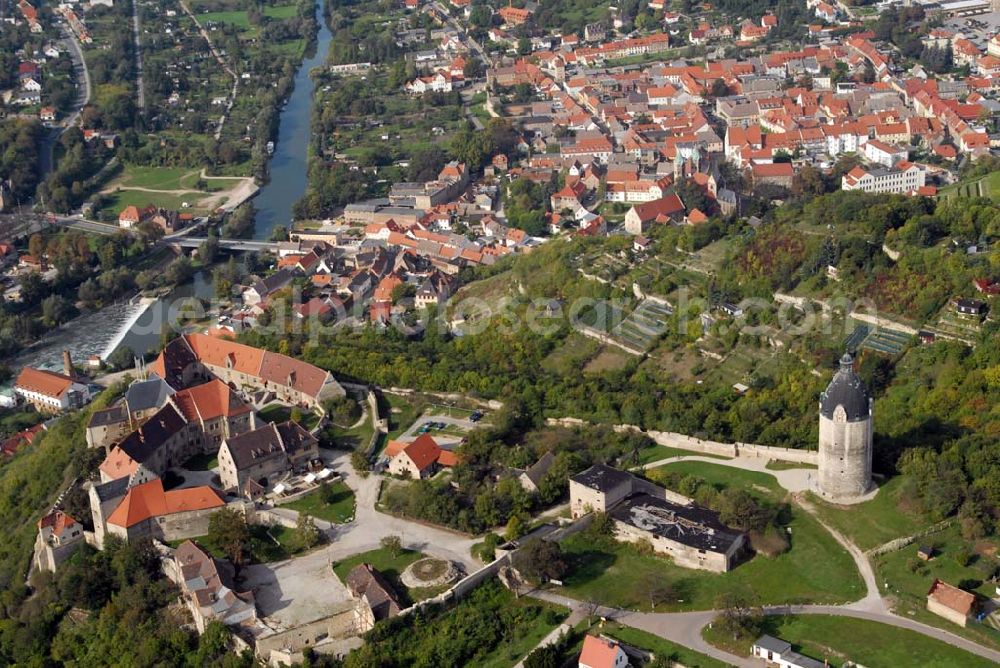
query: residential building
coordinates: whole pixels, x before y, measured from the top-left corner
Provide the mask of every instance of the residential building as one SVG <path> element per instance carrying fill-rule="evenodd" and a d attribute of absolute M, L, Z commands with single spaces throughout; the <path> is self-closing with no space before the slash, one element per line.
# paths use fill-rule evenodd
<path fill-rule="evenodd" d="M 784 640 L 767 635 L 763 635 L 755 641 L 751 648 L 751 655 L 764 660 L 768 666 L 775 666 L 779 668 L 826 668 L 827 664 L 821 661 L 816 660 L 793 651 L 791 644 Z"/>
<path fill-rule="evenodd" d="M 31 404 L 39 411 L 48 413 L 59 412 L 80 408 L 90 401 L 91 397 L 89 386 L 76 380 L 68 375 L 30 367 L 24 367 L 15 381 L 13 388 L 14 394 L 23 401 Z"/>
<path fill-rule="evenodd" d="M 155 479 L 127 489 L 109 516 L 99 518 L 100 524 L 107 532 L 129 542 L 144 538 L 154 538 L 162 542 L 167 542 L 206 535 L 211 515 L 226 506 L 225 502 L 214 489 L 206 486 L 194 487 L 165 491 L 161 479 Z M 95 520 L 95 530 L 99 524 Z M 92 504 L 92 512 L 96 511 Z"/>
<path fill-rule="evenodd" d="M 625 229 L 630 233 L 636 235 L 644 234 L 653 222 L 663 224 L 679 221 L 683 216 L 685 209 L 683 203 L 677 194 L 672 194 L 663 198 L 640 204 L 634 205 L 625 216 Z"/>
<path fill-rule="evenodd" d="M 409 443 L 394 441 L 387 446 L 385 456 L 390 457 L 388 469 L 390 474 L 414 479 L 429 478 L 441 468 L 453 466 L 457 461 L 455 453 L 441 448 L 431 436 L 424 434 Z"/>
<path fill-rule="evenodd" d="M 61 510 L 55 510 L 38 520 L 38 533 L 36 539 L 34 551 L 34 560 L 35 566 L 38 570 L 55 572 L 60 564 L 64 562 L 79 546 L 84 539 L 84 530 L 82 525 L 73 518 Z"/>
<path fill-rule="evenodd" d="M 148 368 L 174 388 L 188 387 L 216 377 L 238 391 L 271 393 L 280 401 L 318 410 L 326 399 L 345 396 L 345 391 L 329 372 L 297 359 L 204 334 L 186 334 L 170 342 Z"/>
<path fill-rule="evenodd" d="M 948 584 L 936 578 L 927 594 L 927 610 L 944 618 L 960 626 L 965 627 L 970 619 L 974 617 L 976 609 L 976 598 L 974 594 Z"/>
<path fill-rule="evenodd" d="M 906 162 L 902 162 L 891 168 L 868 169 L 859 165 L 843 176 L 841 186 L 844 191 L 859 190 L 872 193 L 907 193 L 916 191 L 924 186 L 926 176 L 924 170 L 915 164 Z"/>
<path fill-rule="evenodd" d="M 271 423 L 258 429 L 228 438 L 223 442 L 218 455 L 221 486 L 228 491 L 243 493 L 250 481 L 265 489 L 275 484 L 277 478 L 292 471 L 306 469 L 310 462 L 319 457 L 318 440 L 296 422 L 287 421 L 279 424 Z"/>
<path fill-rule="evenodd" d="M 386 578 L 370 564 L 363 563 L 354 567 L 348 574 L 344 583 L 351 595 L 356 600 L 354 630 L 358 635 L 373 629 L 376 622 L 396 616 L 402 608 L 398 595 Z"/>
<path fill-rule="evenodd" d="M 629 664 L 628 656 L 616 640 L 605 637 L 599 637 L 588 634 L 585 637 L 581 653 L 578 660 L 578 668 L 626 668 Z"/>
<path fill-rule="evenodd" d="M 235 625 L 255 620 L 257 615 L 253 591 L 238 592 L 233 583 L 234 569 L 231 562 L 215 559 L 191 540 L 186 540 L 174 550 L 173 560 L 164 569 L 169 577 L 181 588 L 183 601 L 192 615 L 198 632 L 203 634 L 209 622 L 218 621 L 227 625 Z"/>

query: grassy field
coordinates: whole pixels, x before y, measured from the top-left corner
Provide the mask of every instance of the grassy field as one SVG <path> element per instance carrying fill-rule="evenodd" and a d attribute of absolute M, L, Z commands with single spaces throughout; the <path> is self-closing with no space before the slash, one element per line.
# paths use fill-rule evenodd
<path fill-rule="evenodd" d="M 194 212 L 200 211 L 195 208 L 199 200 L 203 199 L 208 194 L 197 192 L 192 192 L 182 195 L 129 190 L 120 190 L 104 194 L 108 201 L 102 210 L 109 210 L 113 212 L 119 212 L 124 208 L 130 205 L 134 205 L 141 208 L 150 205 L 172 210 L 182 210 L 182 206 L 186 201 L 190 206 L 189 211 Z"/>
<path fill-rule="evenodd" d="M 806 469 L 817 469 L 818 467 L 812 464 L 802 463 L 780 460 L 769 460 L 765 466 L 766 469 L 779 471 L 783 470 Z"/>
<path fill-rule="evenodd" d="M 612 345 L 604 345 L 598 354 L 588 361 L 584 367 L 584 371 L 590 373 L 600 373 L 605 371 L 621 369 L 636 357 Z"/>
<path fill-rule="evenodd" d="M 646 632 L 636 629 L 612 624 L 599 631 L 626 644 L 652 652 L 657 659 L 668 659 L 676 664 L 680 664 L 688 668 L 725 668 L 728 664 Z"/>
<path fill-rule="evenodd" d="M 259 525 L 250 525 L 251 539 L 251 563 L 269 563 L 287 559 L 298 552 L 289 550 L 285 545 L 293 530 L 277 525 L 270 527 Z M 225 551 L 217 545 L 206 535 L 191 539 L 212 556 L 222 559 L 227 558 Z M 167 543 L 174 548 L 186 541 L 178 540 Z"/>
<path fill-rule="evenodd" d="M 894 599 L 894 611 L 948 630 L 994 648 L 1000 648 L 1000 632 L 993 626 L 972 622 L 964 629 L 926 611 L 925 596 L 935 578 L 974 591 L 983 597 L 995 597 L 994 586 L 988 579 L 1000 565 L 997 557 L 998 541 L 993 539 L 970 542 L 963 539 L 956 525 L 895 552 L 877 557 L 874 563 L 880 582 L 886 582 L 889 586 L 885 593 Z M 916 558 L 917 549 L 923 545 L 933 547 L 937 554 L 932 560 L 925 562 Z"/>
<path fill-rule="evenodd" d="M 961 182 L 942 189 L 939 195 L 940 198 L 948 199 L 959 197 L 986 197 L 996 200 L 1000 200 L 1000 172 L 994 172 L 974 180 Z"/>
<path fill-rule="evenodd" d="M 547 371 L 557 374 L 564 375 L 574 372 L 589 361 L 596 354 L 601 344 L 595 340 L 572 331 L 542 362 L 542 367 Z"/>
<path fill-rule="evenodd" d="M 383 548 L 358 554 L 336 563 L 333 567 L 335 574 L 344 582 L 348 574 L 354 567 L 362 563 L 368 563 L 385 576 L 403 598 L 402 604 L 407 605 L 437 595 L 447 587 L 427 588 L 408 588 L 401 583 L 400 578 L 402 572 L 411 564 L 428 556 L 416 550 L 403 549 L 398 555 L 394 556 L 387 550 Z"/>
<path fill-rule="evenodd" d="M 805 616 L 773 617 L 766 619 L 765 632 L 790 642 L 796 650 L 820 661 L 829 660 L 831 666 L 840 666 L 846 661 L 871 666 L 919 666 L 923 668 L 979 668 L 994 665 L 987 660 L 942 642 L 912 631 L 870 621 L 822 615 L 803 615 Z M 707 629 L 704 637 L 714 644 L 737 654 L 748 655 L 751 639 L 734 645 Z"/>
<path fill-rule="evenodd" d="M 820 516 L 824 521 L 848 537 L 864 551 L 896 538 L 912 534 L 930 523 L 916 515 L 916 511 L 907 504 L 907 492 L 904 477 L 895 477 L 884 484 L 874 499 L 862 504 L 846 507 L 832 505 L 811 494 L 809 499 L 817 509 Z"/>
<path fill-rule="evenodd" d="M 754 591 L 762 604 L 813 603 L 841 603 L 859 599 L 864 593 L 863 584 L 851 557 L 815 519 L 798 507 L 790 506 L 786 512 L 791 548 L 784 553 L 772 558 L 759 555 L 727 573 L 717 574 L 679 567 L 666 558 L 642 554 L 631 545 L 606 542 L 599 545 L 583 534 L 574 535 L 562 543 L 573 565 L 572 573 L 564 579 L 566 592 L 581 599 L 594 599 L 606 604 L 629 608 L 649 609 L 646 583 L 651 578 L 662 578 L 675 587 L 683 601 L 656 607 L 665 610 L 691 610 L 711 608 L 718 594 L 733 588 L 744 588 Z M 743 487 L 773 502 L 783 501 L 784 495 L 771 476 L 702 462 L 681 462 L 660 468 L 699 476 L 717 488 Z"/>
<path fill-rule="evenodd" d="M 714 459 L 727 460 L 732 458 L 720 455 L 698 452 L 654 444 L 654 445 L 639 451 L 639 464 L 649 464 L 656 461 L 673 457 L 684 456 L 700 456 Z"/>
<path fill-rule="evenodd" d="M 415 420 L 423 413 L 427 406 L 428 402 L 424 397 L 410 395 L 410 396 L 387 394 L 380 395 L 380 414 L 388 418 L 389 426 L 388 439 L 394 439 L 410 427 Z"/>
<path fill-rule="evenodd" d="M 120 177 L 121 185 L 128 188 L 147 188 L 157 190 L 193 190 L 199 177 L 199 170 L 188 168 L 153 167 L 130 165 L 126 165 Z"/>
<path fill-rule="evenodd" d="M 353 491 L 345 484 L 341 482 L 330 483 L 330 489 L 327 493 L 331 495 L 332 501 L 328 502 L 325 497 L 325 490 L 319 489 L 311 492 L 289 503 L 282 504 L 282 507 L 291 509 L 331 523 L 343 523 L 353 520 L 355 513 L 355 500 Z"/>

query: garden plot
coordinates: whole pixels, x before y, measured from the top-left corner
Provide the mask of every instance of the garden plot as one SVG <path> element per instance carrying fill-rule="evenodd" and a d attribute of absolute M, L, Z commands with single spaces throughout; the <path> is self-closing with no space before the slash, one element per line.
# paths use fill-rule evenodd
<path fill-rule="evenodd" d="M 913 338 L 911 335 L 891 329 L 881 328 L 876 328 L 863 340 L 862 347 L 864 348 L 891 355 L 898 355 L 909 345 Z"/>
<path fill-rule="evenodd" d="M 665 333 L 668 326 L 668 321 L 672 313 L 672 308 L 660 300 L 647 298 L 624 320 L 616 327 L 611 332 L 612 337 L 620 341 L 629 347 L 645 351 L 652 347 L 653 343 Z"/>

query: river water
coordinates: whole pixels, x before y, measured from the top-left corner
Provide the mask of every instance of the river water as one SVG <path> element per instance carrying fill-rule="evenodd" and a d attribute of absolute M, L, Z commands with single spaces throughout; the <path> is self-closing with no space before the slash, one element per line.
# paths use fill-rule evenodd
<path fill-rule="evenodd" d="M 260 191 L 254 202 L 257 212 L 254 239 L 265 240 L 270 238 L 273 228 L 280 225 L 289 226 L 292 221 L 292 206 L 305 192 L 307 181 L 307 154 L 309 142 L 314 91 L 314 86 L 309 74 L 312 69 L 324 64 L 332 37 L 322 13 L 322 3 L 318 1 L 316 10 L 319 28 L 315 53 L 304 60 L 296 75 L 293 92 L 280 115 L 278 137 L 275 152 L 270 162 L 270 180 Z"/>
<path fill-rule="evenodd" d="M 48 332 L 32 347 L 23 351 L 7 362 L 15 372 L 25 365 L 62 370 L 62 350 L 69 350 L 75 363 L 83 363 L 92 355 L 108 356 L 119 346 L 124 345 L 138 353 L 145 353 L 158 347 L 163 324 L 186 298 L 211 299 L 214 293 L 210 273 L 199 272 L 192 282 L 175 288 L 169 295 L 150 304 L 123 302 L 77 318 L 60 328 Z M 309 144 L 314 86 L 309 74 L 312 69 L 324 64 L 332 36 L 322 15 L 322 1 L 316 7 L 319 28 L 315 52 L 304 60 L 295 77 L 294 89 L 285 107 L 280 114 L 276 150 L 270 161 L 270 181 L 260 191 L 254 202 L 257 209 L 255 239 L 268 239 L 276 225 L 290 225 L 293 205 L 305 192 L 307 181 L 307 153 Z"/>

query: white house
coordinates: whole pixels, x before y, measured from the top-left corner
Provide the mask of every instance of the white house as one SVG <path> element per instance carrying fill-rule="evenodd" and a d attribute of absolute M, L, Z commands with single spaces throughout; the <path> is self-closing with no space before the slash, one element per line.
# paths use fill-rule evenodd
<path fill-rule="evenodd" d="M 762 635 L 753 645 L 751 649 L 752 656 L 763 659 L 770 666 L 778 666 L 778 668 L 826 668 L 824 662 L 813 659 L 794 652 L 789 642 L 767 635 Z"/>
<path fill-rule="evenodd" d="M 925 172 L 919 167 L 913 163 L 901 162 L 893 168 L 867 169 L 859 165 L 842 177 L 842 190 L 857 190 L 873 193 L 906 193 L 913 192 L 925 185 Z"/>
<path fill-rule="evenodd" d="M 578 662 L 578 668 L 624 668 L 629 665 L 628 657 L 618 642 L 610 638 L 593 636 L 588 634 L 585 638 Z"/>

